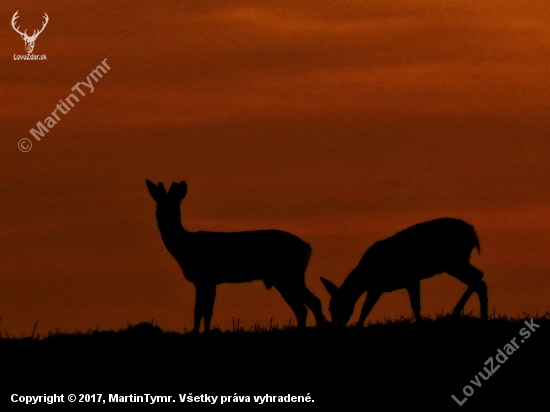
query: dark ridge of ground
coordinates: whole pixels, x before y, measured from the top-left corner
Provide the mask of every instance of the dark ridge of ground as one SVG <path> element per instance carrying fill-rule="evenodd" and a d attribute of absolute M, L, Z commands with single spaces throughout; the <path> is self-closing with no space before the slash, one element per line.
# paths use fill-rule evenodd
<path fill-rule="evenodd" d="M 372 411 L 417 407 L 427 410 L 494 410 L 501 407 L 525 409 L 547 404 L 550 379 L 550 315 L 531 320 L 499 318 L 485 322 L 469 316 L 455 321 L 445 317 L 416 324 L 407 320 L 377 324 L 364 328 L 350 327 L 337 332 L 329 328 L 298 330 L 294 328 L 224 332 L 216 330 L 207 335 L 196 336 L 190 333 L 166 333 L 151 324 L 142 323 L 117 332 L 112 331 L 51 335 L 45 338 L 0 339 L 0 406 L 10 404 L 10 395 L 66 394 L 102 394 L 107 404 L 93 408 L 151 409 L 155 407 L 133 403 L 108 403 L 108 394 L 130 395 L 137 394 L 172 395 L 177 401 L 169 405 L 176 409 L 196 407 L 197 403 L 181 405 L 178 394 L 233 396 L 250 396 L 250 405 L 256 405 L 253 395 L 310 395 L 315 402 L 293 406 L 321 409 L 327 406 L 345 406 Z M 500 365 L 495 356 L 514 338 L 519 347 Z M 494 374 L 485 380 L 478 376 L 480 387 L 471 382 L 480 371 L 486 376 L 485 366 L 491 372 L 489 357 L 493 357 Z M 462 390 L 468 384 L 474 392 L 461 407 L 450 395 L 462 402 L 466 398 Z M 72 410 L 92 409 L 92 405 L 76 402 Z M 524 322 L 530 322 L 533 332 Z M 278 407 L 291 406 L 286 402 Z"/>

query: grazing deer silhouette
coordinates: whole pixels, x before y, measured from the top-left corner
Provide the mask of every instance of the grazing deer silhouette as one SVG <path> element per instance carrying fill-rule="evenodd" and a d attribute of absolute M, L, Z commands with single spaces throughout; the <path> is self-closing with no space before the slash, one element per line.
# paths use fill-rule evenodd
<path fill-rule="evenodd" d="M 298 327 L 305 327 L 307 312 L 306 305 L 311 309 L 318 325 L 325 321 L 320 301 L 306 286 L 304 277 L 311 253 L 311 247 L 299 238 L 289 233 L 277 230 L 262 230 L 242 232 L 189 232 L 184 229 L 181 223 L 180 203 L 187 193 L 187 182 L 173 183 L 167 193 L 162 183 L 157 185 L 146 179 L 148 191 L 157 204 L 156 217 L 163 242 L 171 255 L 175 258 L 183 271 L 184 277 L 195 285 L 196 297 L 194 312 L 194 332 L 199 333 L 201 318 L 204 318 L 204 331 L 209 332 L 217 285 L 223 283 L 238 283 L 262 280 L 268 289 L 273 286 L 279 291 L 296 315 Z"/>
<path fill-rule="evenodd" d="M 481 317 L 487 320 L 488 312 L 487 284 L 482 280 L 483 273 L 469 263 L 470 255 L 474 247 L 480 252 L 480 244 L 473 226 L 459 219 L 441 218 L 412 226 L 386 239 L 374 243 L 365 253 L 357 266 L 347 277 L 340 288 L 322 277 L 322 282 L 331 296 L 329 307 L 333 323 L 340 327 L 345 326 L 350 319 L 357 301 L 364 292 L 368 291 L 359 319 L 358 324 L 362 326 L 370 311 L 383 293 L 405 288 L 408 292 L 413 312 L 417 321 L 421 321 L 420 308 L 420 280 L 445 272 L 468 285 L 467 290 L 454 308 L 453 316 L 459 316 L 465 304 L 474 291 L 479 295 Z"/>

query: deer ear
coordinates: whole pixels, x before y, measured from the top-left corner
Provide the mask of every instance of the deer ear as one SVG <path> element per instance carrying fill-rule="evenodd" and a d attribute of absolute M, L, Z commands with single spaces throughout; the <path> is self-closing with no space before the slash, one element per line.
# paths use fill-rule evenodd
<path fill-rule="evenodd" d="M 321 281 L 331 296 L 335 296 L 338 292 L 339 290 L 337 286 L 335 285 L 330 281 L 321 277 Z"/>
<path fill-rule="evenodd" d="M 183 183 L 183 186 L 180 182 L 180 184 L 173 182 L 170 187 L 168 194 L 174 198 L 178 200 L 181 200 L 186 196 L 187 190 L 185 182 L 181 182 Z"/>
<path fill-rule="evenodd" d="M 156 201 L 158 201 L 161 197 L 166 195 L 166 191 L 161 181 L 158 185 L 158 186 L 153 183 L 147 179 L 146 178 L 146 183 L 150 194 L 152 198 Z"/>
<path fill-rule="evenodd" d="M 168 189 L 168 194 L 171 195 L 173 195 L 177 189 L 177 183 L 173 182 L 170 186 L 169 191 Z"/>
<path fill-rule="evenodd" d="M 187 192 L 187 185 L 185 181 L 181 181 L 179 184 L 179 187 L 181 192 L 184 198 L 186 196 Z"/>

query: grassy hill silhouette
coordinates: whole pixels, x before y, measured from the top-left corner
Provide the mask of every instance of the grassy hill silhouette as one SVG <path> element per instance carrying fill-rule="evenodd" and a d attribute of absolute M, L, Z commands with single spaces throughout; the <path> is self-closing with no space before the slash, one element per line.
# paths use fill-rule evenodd
<path fill-rule="evenodd" d="M 189 333 L 164 332 L 153 324 L 143 323 L 117 331 L 92 331 L 70 334 L 55 333 L 43 338 L 0 338 L 2 403 L 9 403 L 9 394 L 31 395 L 68 393 L 139 394 L 174 395 L 183 394 L 238 395 L 251 397 L 250 405 L 254 404 L 253 395 L 310 395 L 315 402 L 298 406 L 319 409 L 328 405 L 362 405 L 367 410 L 389 410 L 411 406 L 466 410 L 516 405 L 530 407 L 545 400 L 550 377 L 548 370 L 550 363 L 550 314 L 532 320 L 539 327 L 520 343 L 520 333 L 527 319 L 491 318 L 487 323 L 469 315 L 453 321 L 447 316 L 416 323 L 408 319 L 372 324 L 365 328 L 349 327 L 337 332 L 328 328 L 299 330 L 295 327 L 239 329 L 223 332 L 217 329 L 199 336 Z M 481 388 L 470 383 L 484 367 L 488 358 L 493 357 L 516 336 L 519 347 L 488 380 L 480 380 Z M 461 407 L 450 397 L 454 394 L 460 401 L 464 398 L 463 387 L 471 385 L 475 391 Z M 117 407 L 131 409 L 143 407 L 138 404 L 110 404 Z M 180 409 L 184 406 L 177 401 L 172 406 Z"/>

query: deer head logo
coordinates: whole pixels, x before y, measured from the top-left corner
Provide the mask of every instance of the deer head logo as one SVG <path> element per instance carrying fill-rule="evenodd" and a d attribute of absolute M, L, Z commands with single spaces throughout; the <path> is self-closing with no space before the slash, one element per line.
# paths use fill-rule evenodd
<path fill-rule="evenodd" d="M 25 47 L 28 54 L 31 54 L 33 51 L 36 39 L 46 26 L 49 20 L 48 14 L 44 13 L 45 20 L 41 29 L 39 30 L 34 30 L 32 36 L 28 36 L 26 32 L 21 32 L 18 27 L 15 26 L 16 20 L 19 16 L 18 15 L 18 10 L 13 15 L 11 23 L 14 30 L 21 35 L 22 38 L 25 42 Z"/>

